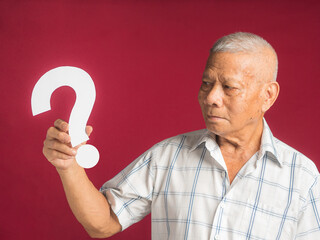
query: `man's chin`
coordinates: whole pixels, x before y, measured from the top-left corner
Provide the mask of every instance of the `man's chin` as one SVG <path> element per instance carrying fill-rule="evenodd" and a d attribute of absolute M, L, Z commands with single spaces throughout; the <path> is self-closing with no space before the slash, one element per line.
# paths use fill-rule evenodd
<path fill-rule="evenodd" d="M 206 124 L 207 129 L 214 134 L 220 136 L 225 134 L 226 132 L 225 128 L 222 126 L 217 125 L 219 124 Z"/>

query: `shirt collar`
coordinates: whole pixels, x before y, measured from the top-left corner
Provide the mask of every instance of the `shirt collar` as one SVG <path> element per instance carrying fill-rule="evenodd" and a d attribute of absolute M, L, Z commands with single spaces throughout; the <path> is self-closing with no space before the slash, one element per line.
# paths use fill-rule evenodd
<path fill-rule="evenodd" d="M 280 167 L 282 164 L 279 158 L 279 156 L 276 142 L 270 129 L 265 119 L 263 117 L 263 124 L 264 124 L 262 136 L 261 141 L 260 149 L 258 153 L 258 159 L 268 152 L 268 157 L 273 160 L 279 163 Z M 208 142 L 206 141 L 214 142 L 214 145 L 218 146 L 217 142 L 216 141 L 216 135 L 211 132 L 207 129 L 201 134 L 198 139 L 189 151 L 193 151 L 197 148 L 202 144 Z"/>
<path fill-rule="evenodd" d="M 279 157 L 279 152 L 277 148 L 277 144 L 269 127 L 265 119 L 263 118 L 264 127 L 263 131 L 259 153 L 259 158 L 262 156 L 266 153 L 270 153 L 272 154 L 267 156 L 273 160 L 278 162 L 281 167 L 282 165 L 282 164 Z"/>
<path fill-rule="evenodd" d="M 191 147 L 190 151 L 194 151 L 197 148 L 203 143 L 204 143 L 208 141 L 208 139 L 212 139 L 217 145 L 216 140 L 216 135 L 211 132 L 207 129 L 206 128 L 203 132 L 195 142 L 195 144 Z"/>

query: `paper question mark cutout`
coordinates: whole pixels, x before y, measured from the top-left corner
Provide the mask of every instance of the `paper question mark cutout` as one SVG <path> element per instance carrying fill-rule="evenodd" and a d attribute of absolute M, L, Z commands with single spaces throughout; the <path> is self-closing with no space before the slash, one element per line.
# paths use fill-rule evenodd
<path fill-rule="evenodd" d="M 89 74 L 83 70 L 79 68 L 68 66 L 64 66 L 55 68 L 49 71 L 42 76 L 35 85 L 32 93 L 31 102 L 33 116 L 51 110 L 50 101 L 52 93 L 58 88 L 64 86 L 69 86 L 76 92 L 76 100 L 70 115 L 69 122 L 69 134 L 71 138 L 71 145 L 74 147 L 89 139 L 85 131 L 86 124 L 89 117 L 95 101 L 96 93 L 94 84 Z M 87 144 L 81 146 L 77 151 L 76 160 L 79 165 L 84 168 L 92 168 L 99 162 L 99 152 L 93 145 Z"/>

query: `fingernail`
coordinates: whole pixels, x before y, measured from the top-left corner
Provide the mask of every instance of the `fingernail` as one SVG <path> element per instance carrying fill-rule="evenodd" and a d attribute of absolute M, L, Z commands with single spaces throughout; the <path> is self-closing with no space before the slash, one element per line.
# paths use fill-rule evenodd
<path fill-rule="evenodd" d="M 65 131 L 67 128 L 67 124 L 65 123 L 63 123 L 62 127 Z"/>
<path fill-rule="evenodd" d="M 75 156 L 77 152 L 77 151 L 73 149 L 72 152 Z"/>
<path fill-rule="evenodd" d="M 68 143 L 70 142 L 70 137 L 68 136 L 65 137 L 65 142 Z"/>

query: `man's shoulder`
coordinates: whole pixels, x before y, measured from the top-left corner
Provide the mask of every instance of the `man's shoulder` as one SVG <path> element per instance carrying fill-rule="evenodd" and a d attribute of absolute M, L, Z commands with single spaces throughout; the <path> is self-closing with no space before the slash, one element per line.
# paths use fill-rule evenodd
<path fill-rule="evenodd" d="M 155 147 L 165 148 L 166 147 L 174 146 L 179 147 L 179 146 L 184 149 L 191 149 L 195 147 L 196 147 L 199 142 L 207 133 L 208 132 L 207 129 L 200 129 L 202 130 L 198 130 L 184 133 L 176 135 L 172 137 L 166 139 L 156 144 Z"/>
<path fill-rule="evenodd" d="M 165 139 L 158 144 L 165 143 L 175 142 L 179 142 L 183 139 L 186 140 L 191 143 L 197 143 L 203 136 L 207 134 L 207 129 L 201 129 L 199 130 L 193 131 L 180 134 L 174 136 L 169 138 Z"/>
<path fill-rule="evenodd" d="M 276 138 L 275 139 L 275 143 L 276 143 L 279 156 L 280 160 L 281 161 L 283 165 L 290 166 L 294 163 L 295 164 L 295 168 L 298 168 L 302 170 L 308 174 L 312 175 L 315 179 L 319 174 L 317 167 L 313 161 L 305 155 L 299 151 L 280 140 Z"/>

